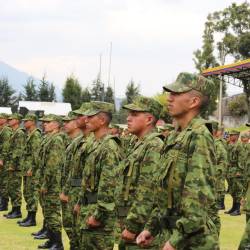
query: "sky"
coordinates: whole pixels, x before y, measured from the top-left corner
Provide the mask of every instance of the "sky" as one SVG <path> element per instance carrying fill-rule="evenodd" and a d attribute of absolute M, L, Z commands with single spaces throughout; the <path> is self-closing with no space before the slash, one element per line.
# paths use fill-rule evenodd
<path fill-rule="evenodd" d="M 162 91 L 162 86 L 175 80 L 180 71 L 195 72 L 193 60 L 193 52 L 202 46 L 202 35 L 207 15 L 212 12 L 228 7 L 233 2 L 242 4 L 243 0 L 211 0 L 207 1 L 195 0 L 52 0 L 0 0 L 0 60 L 39 79 L 45 74 L 48 80 L 52 81 L 57 87 L 62 88 L 67 77 L 72 74 L 78 78 L 82 87 L 91 86 L 99 71 L 101 54 L 101 80 L 108 86 L 110 44 L 112 41 L 112 55 L 110 81 L 110 85 L 115 88 L 115 94 L 119 97 L 124 96 L 126 87 L 131 79 L 140 86 L 141 94 L 151 96 Z M 243 91 L 239 88 L 231 86 L 227 89 L 229 95 Z"/>

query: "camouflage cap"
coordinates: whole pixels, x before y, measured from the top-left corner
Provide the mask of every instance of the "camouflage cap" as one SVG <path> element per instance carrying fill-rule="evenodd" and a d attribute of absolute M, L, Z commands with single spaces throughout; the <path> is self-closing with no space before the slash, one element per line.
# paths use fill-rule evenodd
<path fill-rule="evenodd" d="M 78 117 L 77 116 L 73 111 L 70 111 L 68 115 L 62 118 L 63 121 L 65 122 L 74 120 Z"/>
<path fill-rule="evenodd" d="M 91 106 L 86 112 L 82 113 L 87 116 L 92 116 L 97 114 L 101 112 L 110 113 L 112 114 L 114 111 L 114 104 L 106 102 L 97 101 L 93 101 L 92 103 L 91 101 Z"/>
<path fill-rule="evenodd" d="M 8 116 L 8 120 L 17 119 L 17 120 L 21 120 L 22 119 L 22 115 L 18 113 L 14 113 Z"/>
<path fill-rule="evenodd" d="M 40 121 L 47 122 L 56 121 L 60 123 L 62 122 L 62 117 L 52 114 L 48 114 L 50 115 L 47 115 L 39 119 Z"/>
<path fill-rule="evenodd" d="M 0 119 L 8 119 L 9 115 L 5 113 L 0 113 Z"/>
<path fill-rule="evenodd" d="M 130 104 L 124 105 L 123 108 L 128 110 L 142 112 L 148 112 L 154 115 L 155 116 L 158 120 L 162 112 L 162 106 L 159 102 L 152 98 L 141 96 L 139 96 L 135 98 L 135 100 Z"/>
<path fill-rule="evenodd" d="M 171 124 L 165 124 L 162 126 L 158 126 L 156 127 L 160 130 L 158 131 L 172 131 L 176 128 Z"/>
<path fill-rule="evenodd" d="M 85 102 L 83 103 L 82 103 L 80 108 L 76 110 L 73 110 L 72 112 L 77 115 L 84 115 L 84 114 L 87 110 L 91 108 L 91 103 L 89 102 Z"/>
<path fill-rule="evenodd" d="M 245 133 L 241 135 L 241 139 L 242 138 L 250 139 L 250 134 L 249 133 Z"/>
<path fill-rule="evenodd" d="M 206 78 L 201 75 L 198 75 L 185 72 L 181 72 L 178 76 L 175 82 L 171 84 L 164 86 L 163 89 L 168 92 L 183 93 L 193 90 L 195 90 L 199 92 L 203 95 L 205 96 L 209 96 L 212 92 L 214 88 L 213 87 L 214 83 L 210 80 Z"/>
<path fill-rule="evenodd" d="M 37 121 L 37 116 L 34 114 L 28 114 L 21 120 L 26 121 Z"/>
<path fill-rule="evenodd" d="M 229 135 L 239 135 L 241 133 L 239 131 L 235 130 L 231 130 L 230 132 L 229 130 Z"/>

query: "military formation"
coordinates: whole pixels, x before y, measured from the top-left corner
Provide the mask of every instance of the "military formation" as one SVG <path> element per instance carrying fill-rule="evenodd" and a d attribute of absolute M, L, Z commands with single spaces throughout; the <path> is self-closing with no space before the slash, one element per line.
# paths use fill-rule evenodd
<path fill-rule="evenodd" d="M 28 114 L 24 117 L 17 113 L 10 115 L 0 114 L 0 211 L 7 211 L 5 220 L 21 218 L 16 223 L 21 227 L 35 226 L 38 206 L 42 207 L 43 225 L 39 231 L 31 234 L 36 239 L 47 239 L 43 244 L 38 245 L 38 249 L 63 250 L 62 229 L 66 232 L 72 250 L 135 250 L 139 249 L 188 250 L 220 250 L 219 239 L 221 223 L 218 211 L 225 209 L 225 194 L 229 193 L 232 198 L 232 207 L 224 212 L 230 216 L 240 216 L 243 210 L 246 215 L 246 227 L 239 246 L 240 250 L 250 250 L 250 131 L 241 134 L 235 130 L 225 133 L 224 128 L 218 122 L 205 120 L 199 115 L 207 107 L 213 86 L 213 82 L 201 76 L 183 72 L 179 74 L 175 82 L 162 88 L 168 93 L 168 111 L 174 123 L 159 127 L 155 126 L 165 110 L 155 99 L 142 96 L 136 97 L 132 103 L 122 106 L 127 112 L 127 129 L 123 131 L 117 126 L 111 125 L 114 104 L 98 101 L 83 103 L 79 109 L 74 110 L 64 117 L 51 114 L 39 118 L 34 114 Z M 27 216 L 22 219 L 22 196 L 25 200 Z"/>

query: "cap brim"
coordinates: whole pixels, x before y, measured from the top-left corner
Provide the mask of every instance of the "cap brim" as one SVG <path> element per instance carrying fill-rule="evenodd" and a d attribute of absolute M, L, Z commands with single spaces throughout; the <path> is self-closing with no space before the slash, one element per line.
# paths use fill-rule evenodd
<path fill-rule="evenodd" d="M 133 104 L 128 104 L 126 105 L 125 105 L 121 108 L 128 110 L 140 112 L 148 112 L 148 111 L 137 106 Z"/>
<path fill-rule="evenodd" d="M 88 110 L 82 114 L 85 116 L 93 116 L 101 112 L 100 110 Z"/>
<path fill-rule="evenodd" d="M 167 92 L 180 93 L 184 93 L 189 91 L 193 89 L 185 85 L 178 83 L 177 84 L 176 82 L 165 86 L 163 86 L 163 89 Z"/>

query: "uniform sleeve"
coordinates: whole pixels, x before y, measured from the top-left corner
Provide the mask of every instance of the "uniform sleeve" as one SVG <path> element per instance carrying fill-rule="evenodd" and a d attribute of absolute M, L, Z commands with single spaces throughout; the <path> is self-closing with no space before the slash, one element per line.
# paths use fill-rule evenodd
<path fill-rule="evenodd" d="M 227 152 L 225 148 L 221 142 L 218 142 L 217 145 L 216 149 L 217 163 L 217 173 L 216 173 L 219 178 L 223 177 L 226 178 L 227 169 L 228 165 L 228 161 Z"/>
<path fill-rule="evenodd" d="M 52 141 L 48 151 L 48 155 L 46 157 L 44 176 L 44 179 L 42 185 L 42 189 L 48 190 L 51 184 L 60 186 L 61 184 L 61 166 L 63 163 L 63 157 L 65 149 L 64 144 L 60 137 L 55 139 Z"/>
<path fill-rule="evenodd" d="M 215 175 L 214 170 L 215 159 L 214 144 L 212 139 L 204 135 L 193 135 L 192 139 L 190 143 L 186 178 L 185 178 L 183 191 L 181 201 L 180 214 L 182 215 L 176 223 L 176 230 L 174 230 L 169 240 L 171 245 L 177 249 L 179 249 L 180 244 L 182 244 L 188 236 L 205 230 L 209 206 L 215 201 L 214 192 L 214 179 Z"/>
<path fill-rule="evenodd" d="M 11 131 L 9 131 L 6 129 L 3 133 L 1 140 L 2 140 L 2 145 L 0 154 L 1 160 L 6 161 L 8 157 L 8 154 L 10 146 Z"/>
<path fill-rule="evenodd" d="M 112 212 L 114 209 L 115 204 L 114 203 L 115 178 L 115 173 L 114 168 L 118 166 L 119 160 L 119 150 L 120 152 L 118 145 L 114 142 L 110 142 L 108 146 L 104 149 L 102 161 L 102 168 L 98 188 L 97 201 L 97 205 L 93 215 L 96 219 L 102 222 L 105 218 L 106 217 L 106 213 Z"/>
<path fill-rule="evenodd" d="M 142 162 L 140 166 L 140 174 L 136 190 L 136 194 L 133 202 L 126 219 L 125 224 L 126 228 L 130 231 L 135 233 L 139 233 L 143 228 L 150 214 L 153 207 L 154 198 L 152 177 L 157 169 L 160 158 L 160 151 L 163 143 L 159 140 L 157 141 L 157 145 L 153 145 L 147 148 L 147 151 Z"/>

